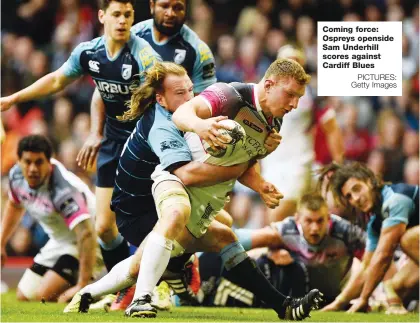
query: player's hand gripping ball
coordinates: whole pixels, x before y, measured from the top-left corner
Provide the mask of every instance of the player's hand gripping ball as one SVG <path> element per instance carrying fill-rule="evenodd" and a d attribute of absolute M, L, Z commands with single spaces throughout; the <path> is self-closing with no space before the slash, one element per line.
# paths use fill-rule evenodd
<path fill-rule="evenodd" d="M 241 148 L 244 143 L 245 143 L 246 135 L 244 128 L 237 122 L 233 120 L 228 119 L 219 121 L 219 123 L 225 126 L 231 130 L 229 130 L 222 128 L 217 131 L 229 139 L 228 141 L 222 141 L 226 146 L 225 150 L 220 148 L 215 150 L 210 147 L 206 141 L 202 142 L 207 153 L 215 157 L 219 158 L 231 156 L 234 152 Z"/>

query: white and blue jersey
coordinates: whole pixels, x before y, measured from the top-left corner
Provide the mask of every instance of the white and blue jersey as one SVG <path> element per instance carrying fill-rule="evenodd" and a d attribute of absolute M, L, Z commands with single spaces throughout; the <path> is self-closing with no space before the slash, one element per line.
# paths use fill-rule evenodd
<path fill-rule="evenodd" d="M 139 81 L 139 74 L 153 65 L 156 60 L 160 60 L 160 56 L 156 53 L 146 41 L 137 37 L 132 32 L 129 40 L 116 57 L 110 58 L 107 51 L 105 36 L 96 38 L 88 42 L 84 42 L 78 45 L 73 51 L 67 62 L 63 64 L 62 69 L 64 73 L 67 77 L 76 78 L 88 73 L 94 81 L 98 89 L 105 104 L 106 121 L 105 122 L 105 136 L 108 138 L 117 142 L 124 143 L 135 126 L 136 120 L 129 122 L 124 122 L 118 121 L 116 117 L 122 115 L 128 108 L 125 104 L 131 97 L 131 88 L 133 81 Z"/>
<path fill-rule="evenodd" d="M 148 42 L 153 48 L 160 55 L 164 61 L 170 61 L 183 66 L 186 70 L 194 85 L 194 92 L 199 93 L 209 86 L 216 82 L 215 61 L 212 53 L 207 44 L 202 41 L 195 32 L 185 25 L 183 25 L 180 31 L 175 35 L 164 41 L 160 42 L 155 40 L 153 32 L 153 19 L 149 19 L 141 22 L 133 26 L 131 31 Z"/>
<path fill-rule="evenodd" d="M 377 210 L 373 212 L 367 227 L 367 232 L 368 236 L 367 243 L 367 251 L 373 252 L 377 247 L 380 235 L 381 229 L 391 227 L 402 223 L 406 224 L 408 228 L 419 225 L 419 187 L 411 185 L 400 183 L 401 184 L 387 185 L 384 186 L 381 192 L 381 202 Z"/>
<path fill-rule="evenodd" d="M 151 189 L 153 182 L 150 177 L 159 163 L 164 169 L 171 170 L 174 165 L 184 164 L 192 161 L 192 156 L 188 145 L 183 137 L 183 133 L 177 129 L 172 120 L 172 114 L 156 103 L 155 107 L 147 109 L 137 124 L 135 129 L 127 141 L 119 161 L 113 194 L 111 203 L 111 207 L 114 211 L 129 215 L 140 215 L 144 209 L 148 210 L 152 209 L 155 210 L 155 206 Z"/>

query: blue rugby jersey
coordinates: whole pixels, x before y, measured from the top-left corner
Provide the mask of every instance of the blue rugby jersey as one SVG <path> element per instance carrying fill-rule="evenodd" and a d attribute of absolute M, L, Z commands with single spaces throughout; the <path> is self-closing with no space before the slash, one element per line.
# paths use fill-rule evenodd
<path fill-rule="evenodd" d="M 124 143 L 131 133 L 137 121 L 124 122 L 118 121 L 116 117 L 122 115 L 129 108 L 124 104 L 131 98 L 131 87 L 134 81 L 139 81 L 139 74 L 153 65 L 156 60 L 162 60 L 159 56 L 147 42 L 131 33 L 129 40 L 116 57 L 110 58 L 107 54 L 105 36 L 99 37 L 87 42 L 83 42 L 76 47 L 67 61 L 63 64 L 62 68 L 65 75 L 69 77 L 78 77 L 84 74 L 90 74 L 98 89 L 105 104 L 106 121 L 105 122 L 105 133 L 106 137 L 121 143 Z"/>
<path fill-rule="evenodd" d="M 402 183 L 389 185 L 384 186 L 381 192 L 381 203 L 375 210 L 369 221 L 367 228 L 367 245 L 366 249 L 373 252 L 376 248 L 379 241 L 380 233 L 382 228 L 387 228 L 398 224 L 405 223 L 408 228 L 419 225 L 419 187 Z"/>
<path fill-rule="evenodd" d="M 158 42 L 154 39 L 153 30 L 153 19 L 149 19 L 141 22 L 133 26 L 131 31 L 148 42 L 164 61 L 171 61 L 183 66 L 187 71 L 194 85 L 194 92 L 199 93 L 209 86 L 217 82 L 215 70 L 215 61 L 212 53 L 207 44 L 202 41 L 195 32 L 184 24 L 179 33 L 162 42 Z"/>
<path fill-rule="evenodd" d="M 148 108 L 142 116 L 126 143 L 120 158 L 115 181 L 115 185 L 112 197 L 111 208 L 128 215 L 141 215 L 143 210 L 155 209 L 154 201 L 152 195 L 151 189 L 153 182 L 150 177 L 157 165 L 161 164 L 164 169 L 168 169 L 172 165 L 179 163 L 187 163 L 192 160 L 192 155 L 186 141 L 184 140 L 182 132 L 178 130 L 172 121 L 172 114 L 156 103 L 155 107 Z"/>

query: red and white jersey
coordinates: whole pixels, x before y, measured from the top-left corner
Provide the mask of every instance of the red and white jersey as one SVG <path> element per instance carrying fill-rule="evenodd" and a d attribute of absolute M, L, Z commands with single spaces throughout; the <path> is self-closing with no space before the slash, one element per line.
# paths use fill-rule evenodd
<path fill-rule="evenodd" d="M 54 159 L 51 159 L 52 169 L 50 176 L 43 185 L 35 189 L 30 188 L 22 173 L 21 167 L 17 164 L 12 168 L 9 174 L 9 199 L 14 203 L 26 209 L 30 215 L 38 221 L 50 238 L 62 243 L 76 243 L 76 234 L 71 230 L 79 223 L 85 220 L 93 217 L 95 206 L 95 197 L 86 184 L 74 174 L 66 169 L 61 163 Z"/>
<path fill-rule="evenodd" d="M 235 83 L 225 84 L 227 83 L 216 83 L 205 90 L 199 95 L 207 104 L 213 117 L 222 115 L 234 120 L 240 124 L 244 129 L 246 133 L 246 140 L 242 147 L 231 155 L 221 158 L 216 158 L 207 154 L 205 161 L 207 163 L 224 166 L 229 166 L 245 162 L 252 159 L 264 157 L 267 153 L 264 143 L 272 127 L 279 132 L 281 124 L 281 119 L 271 118 L 267 119 L 262 112 L 261 107 L 258 101 L 255 84 Z"/>

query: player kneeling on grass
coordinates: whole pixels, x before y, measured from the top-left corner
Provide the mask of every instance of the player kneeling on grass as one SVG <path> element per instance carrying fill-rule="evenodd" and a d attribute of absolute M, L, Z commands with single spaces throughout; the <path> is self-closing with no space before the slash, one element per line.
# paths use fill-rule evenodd
<path fill-rule="evenodd" d="M 156 311 L 151 304 L 151 292 L 165 269 L 171 255 L 172 248 L 177 255 L 185 251 L 207 250 L 220 252 L 226 268 L 240 277 L 244 285 L 278 313 L 281 318 L 302 319 L 308 316 L 311 309 L 316 307 L 321 300 L 321 294 L 315 289 L 301 299 L 290 299 L 278 292 L 265 278 L 245 252 L 230 228 L 213 220 L 224 205 L 227 193 L 231 190 L 235 179 L 218 184 L 204 187 L 183 187 L 182 182 L 175 176 L 167 171 L 167 164 L 160 160 L 165 167 L 157 167 L 154 176 L 153 194 L 161 218 L 156 228 L 147 239 L 134 301 L 126 310 L 127 316 L 150 317 L 156 316 Z M 221 83 L 215 88 L 210 87 L 205 95 L 193 104 L 200 103 L 200 112 L 192 111 L 198 118 L 202 127 L 214 133 L 206 138 L 210 141 L 217 141 L 217 120 L 213 119 L 203 120 L 212 116 L 204 97 L 212 98 L 218 116 L 223 111 L 233 119 L 236 115 L 249 118 L 254 126 L 259 130 L 248 136 L 257 143 L 251 146 L 244 146 L 226 159 L 214 158 L 206 154 L 203 148 L 205 165 L 213 164 L 223 167 L 247 162 L 254 158 L 262 158 L 269 152 L 266 148 L 266 139 L 278 132 L 281 121 L 270 116 L 281 117 L 296 106 L 299 97 L 303 88 L 298 82 L 298 73 L 302 78 L 300 82 L 305 83 L 304 72 L 301 66 L 292 61 L 280 60 L 274 63 L 265 80 L 261 81 L 259 85 L 243 84 L 230 85 Z M 184 163 L 191 160 L 190 147 L 181 144 L 184 139 L 179 131 L 166 131 L 165 143 L 173 143 L 169 145 L 164 145 L 162 151 L 167 150 L 169 155 L 183 156 Z M 132 262 L 131 267 L 118 265 L 119 275 L 132 284 L 139 270 L 138 258 L 141 253 L 141 247 Z M 83 289 L 83 295 L 71 302 L 82 311 L 88 308 L 92 290 L 98 297 L 97 288 L 92 286 L 88 289 Z M 253 166 L 248 172 L 251 187 L 259 191 L 266 183 Z M 273 188 L 267 194 L 271 193 L 277 200 L 282 196 Z M 218 93 L 227 100 L 215 101 Z M 265 116 L 260 108 L 259 101 L 264 105 Z M 186 224 L 186 228 L 179 226 L 176 220 Z M 257 103 L 253 102 L 254 93 L 259 97 Z M 274 110 L 273 114 L 267 110 L 271 105 Z M 174 235 L 174 239 L 169 239 L 168 232 Z M 244 120 L 236 119 L 244 127 Z M 157 138 L 149 136 L 150 142 Z M 170 120 L 172 115 L 168 115 L 165 119 Z M 102 292 L 110 293 L 111 289 Z M 219 140 L 218 145 L 224 147 Z M 222 160 L 226 164 L 219 164 Z M 148 274 L 151 278 L 145 279 Z M 166 233 L 161 232 L 165 228 Z"/>
<path fill-rule="evenodd" d="M 329 214 L 327 203 L 319 193 L 313 192 L 304 195 L 299 201 L 297 211 L 294 217 L 290 216 L 283 220 L 273 223 L 267 227 L 259 229 L 239 229 L 235 232 L 246 251 L 255 248 L 269 247 L 270 249 L 267 254 L 260 257 L 258 262 L 269 272 L 278 289 L 285 294 L 302 297 L 309 288 L 316 288 L 322 291 L 326 301 L 331 302 L 339 295 L 341 288 L 350 277 L 354 257 L 361 259 L 364 251 L 366 238 L 365 232 L 359 227 L 335 215 Z M 292 255 L 287 263 L 281 263 L 279 247 L 286 250 Z M 232 276 L 230 280 L 236 284 L 236 279 Z"/>
<path fill-rule="evenodd" d="M 355 162 L 344 166 L 334 165 L 327 166 L 327 170 L 332 171 L 327 188 L 331 190 L 335 199 L 343 205 L 353 207 L 362 212 L 368 214 L 370 218 L 367 229 L 367 243 L 361 270 L 354 280 L 351 280 L 334 302 L 327 306 L 324 310 L 341 310 L 360 292 L 358 281 L 362 280 L 364 282 L 360 297 L 348 311 L 355 312 L 367 310 L 368 300 L 374 290 L 382 280 L 393 259 L 394 252 L 398 245 L 410 259 L 408 263 L 394 276 L 386 288 L 391 288 L 397 292 L 418 286 L 419 278 L 419 186 L 401 183 L 389 185 L 376 176 L 366 165 Z"/>
<path fill-rule="evenodd" d="M 94 275 L 99 273 L 103 266 L 102 258 L 97 252 L 95 234 L 93 227 L 92 216 L 96 199 L 85 183 L 56 160 L 52 158 L 52 145 L 46 137 L 38 135 L 33 135 L 22 138 L 18 145 L 18 162 L 11 170 L 9 174 L 9 198 L 6 204 L 1 227 L 1 263 L 3 267 L 7 257 L 6 250 L 6 244 L 20 222 L 25 210 L 39 222 L 49 237 L 49 241 L 34 258 L 34 264 L 26 270 L 18 285 L 17 292 L 17 299 L 23 301 L 29 300 L 64 301 L 70 298 L 82 288 L 87 285 Z"/>

